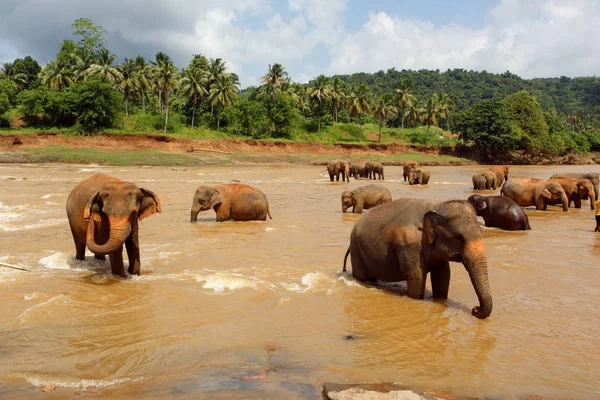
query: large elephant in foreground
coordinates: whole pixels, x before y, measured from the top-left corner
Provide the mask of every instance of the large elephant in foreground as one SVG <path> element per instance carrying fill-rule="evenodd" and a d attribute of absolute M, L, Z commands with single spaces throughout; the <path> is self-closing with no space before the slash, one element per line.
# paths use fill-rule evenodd
<path fill-rule="evenodd" d="M 563 188 L 569 200 L 569 208 L 573 202 L 574 208 L 581 208 L 582 203 L 581 200 L 585 198 L 590 198 L 590 206 L 593 211 L 595 208 L 595 203 L 593 199 L 595 198 L 595 192 L 593 184 L 590 180 L 573 178 L 552 178 L 548 181 L 559 183 Z M 552 201 L 549 201 L 550 204 L 556 204 Z"/>
<path fill-rule="evenodd" d="M 516 178 L 505 182 L 501 190 L 501 194 L 513 200 L 522 207 L 535 206 L 537 210 L 546 210 L 550 201 L 563 204 L 563 211 L 568 211 L 568 197 L 560 184 L 556 182 L 551 182 L 535 178 Z"/>
<path fill-rule="evenodd" d="M 334 176 L 336 181 L 339 181 L 340 174 L 342 177 L 342 181 L 349 181 L 350 173 L 350 166 L 348 162 L 344 160 L 334 160 L 336 161 L 331 161 L 327 163 L 327 168 L 330 179 L 330 181 L 334 181 Z"/>
<path fill-rule="evenodd" d="M 122 252 L 124 243 L 129 260 L 128 273 L 139 275 L 141 266 L 138 236 L 138 222 L 151 215 L 162 211 L 160 201 L 157 195 L 147 189 L 139 188 L 134 184 L 103 174 L 96 174 L 76 185 L 67 198 L 66 208 L 67 214 L 76 249 L 76 259 L 84 260 L 86 246 L 99 259 L 105 259 L 105 255 L 109 255 L 112 273 L 125 278 Z"/>
<path fill-rule="evenodd" d="M 599 198 L 600 182 L 600 174 L 596 173 L 562 173 L 558 174 L 554 174 L 550 179 L 557 178 L 567 178 L 586 179 L 592 182 L 593 186 L 594 184 L 595 198 L 596 202 Z M 587 199 L 585 196 L 583 199 Z"/>
<path fill-rule="evenodd" d="M 423 300 L 427 275 L 430 272 L 433 297 L 447 299 L 450 280 L 450 268 L 449 261 L 462 262 L 469 274 L 480 304 L 472 309 L 472 314 L 478 318 L 486 318 L 492 313 L 492 297 L 488 280 L 487 266 L 482 233 L 473 207 L 467 201 L 452 201 L 440 202 L 417 199 L 400 199 L 379 206 L 373 209 L 355 224 L 350 237 L 350 245 L 344 258 L 344 272 L 348 253 L 351 257 L 352 275 L 358 280 L 372 283 L 377 281 L 392 282 L 407 280 L 408 297 Z"/>
<path fill-rule="evenodd" d="M 261 191 L 248 185 L 237 183 L 231 184 L 222 184 L 210 187 L 206 186 L 202 186 L 198 187 L 195 193 L 191 209 L 191 218 L 190 222 L 196 222 L 198 213 L 213 208 L 216 213 L 216 219 L 218 222 L 230 220 L 242 221 L 257 220 L 266 220 L 267 216 L 272 219 L 269 210 L 269 205 L 265 194 Z"/>
<path fill-rule="evenodd" d="M 486 227 L 496 227 L 505 230 L 529 230 L 531 229 L 527 215 L 519 205 L 512 200 L 505 196 L 486 196 L 472 195 L 466 200 L 472 205 L 475 210 L 477 215 L 483 217 Z"/>
<path fill-rule="evenodd" d="M 366 185 L 353 190 L 344 191 L 341 196 L 342 210 L 345 214 L 348 208 L 353 207 L 352 212 L 360 214 L 365 208 L 365 210 L 387 202 L 391 202 L 392 198 L 390 191 L 384 186 L 375 184 Z"/>

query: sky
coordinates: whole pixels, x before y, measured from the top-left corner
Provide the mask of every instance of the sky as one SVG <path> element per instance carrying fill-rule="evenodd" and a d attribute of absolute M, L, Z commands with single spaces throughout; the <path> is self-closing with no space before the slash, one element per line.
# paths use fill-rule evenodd
<path fill-rule="evenodd" d="M 600 46 L 596 44 L 600 33 L 600 0 L 247 0 L 0 0 L 0 63 L 30 55 L 43 65 L 55 56 L 63 39 L 73 38 L 71 24 L 76 18 L 89 18 L 107 29 L 107 47 L 121 59 L 141 55 L 151 59 L 158 50 L 169 54 L 180 68 L 187 65 L 193 54 L 203 54 L 210 58 L 222 57 L 231 71 L 239 75 L 243 87 L 259 84 L 270 63 L 283 64 L 293 81 L 303 83 L 321 74 L 329 75 L 396 69 L 440 69 L 461 68 L 499 73 L 510 71 L 525 78 L 567 76 L 595 76 L 600 70 Z"/>

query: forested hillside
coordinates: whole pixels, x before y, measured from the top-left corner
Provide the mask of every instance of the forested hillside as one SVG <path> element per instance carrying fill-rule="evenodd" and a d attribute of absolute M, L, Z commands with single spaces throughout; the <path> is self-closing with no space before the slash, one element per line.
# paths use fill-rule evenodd
<path fill-rule="evenodd" d="M 387 72 L 381 71 L 372 74 L 366 73 L 357 73 L 350 75 L 339 75 L 341 80 L 350 85 L 354 85 L 364 82 L 370 87 L 374 94 L 392 93 L 400 86 L 404 78 L 413 82 L 415 95 L 420 98 L 429 98 L 433 93 L 444 92 L 448 94 L 455 100 L 455 110 L 463 110 L 482 100 L 496 98 L 503 98 L 517 91 L 524 90 L 535 96 L 544 110 L 554 109 L 560 114 L 571 115 L 588 112 L 598 111 L 593 108 L 600 106 L 600 77 L 587 77 L 571 78 L 567 77 L 551 78 L 539 78 L 527 80 L 509 72 L 501 74 L 495 74 L 484 71 L 480 72 L 461 69 L 454 69 L 443 72 L 436 70 L 404 70 L 388 69 Z"/>

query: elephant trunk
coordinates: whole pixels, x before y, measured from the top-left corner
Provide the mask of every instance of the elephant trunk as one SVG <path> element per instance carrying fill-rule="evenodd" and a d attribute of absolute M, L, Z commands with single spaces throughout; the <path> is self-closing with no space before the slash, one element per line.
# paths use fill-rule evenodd
<path fill-rule="evenodd" d="M 102 245 L 98 245 L 95 240 L 94 229 L 94 218 L 89 219 L 86 239 L 86 245 L 93 254 L 108 254 L 119 249 L 130 235 L 132 231 L 131 223 L 128 218 L 123 218 L 109 217 L 109 224 L 110 232 L 108 241 Z"/>
<path fill-rule="evenodd" d="M 489 285 L 487 269 L 487 261 L 484 252 L 483 239 L 479 239 L 466 243 L 463 256 L 463 262 L 469 274 L 471 281 L 479 300 L 480 305 L 472 308 L 472 315 L 480 319 L 486 318 L 491 314 L 493 305 L 491 293 Z"/>
<path fill-rule="evenodd" d="M 190 222 L 192 222 L 192 223 L 197 221 L 197 216 L 201 209 L 200 203 L 196 201 L 194 201 L 194 202 L 191 209 L 191 215 Z"/>
<path fill-rule="evenodd" d="M 563 205 L 563 211 L 568 211 L 569 201 L 568 196 L 563 191 L 560 196 L 561 202 Z"/>

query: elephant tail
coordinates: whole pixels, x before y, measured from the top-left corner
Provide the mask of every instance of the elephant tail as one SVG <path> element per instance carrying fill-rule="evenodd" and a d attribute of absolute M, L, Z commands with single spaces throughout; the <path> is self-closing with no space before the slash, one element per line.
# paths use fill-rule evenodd
<path fill-rule="evenodd" d="M 347 270 L 346 266 L 347 258 L 350 253 L 350 246 L 349 246 L 346 252 L 344 257 L 343 268 L 343 272 L 346 272 Z"/>
<path fill-rule="evenodd" d="M 273 219 L 270 213 L 270 211 L 268 207 L 267 210 L 267 214 L 271 220 Z"/>

